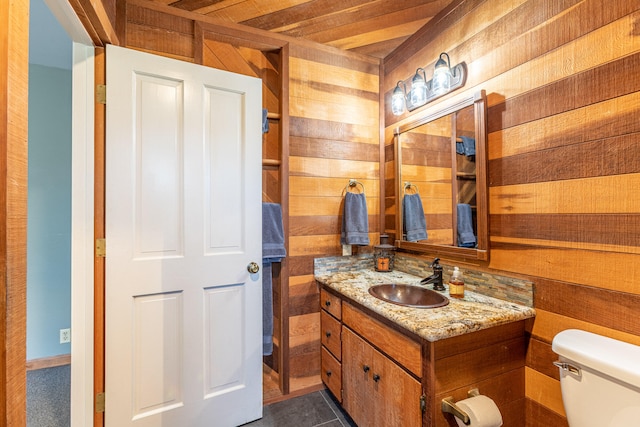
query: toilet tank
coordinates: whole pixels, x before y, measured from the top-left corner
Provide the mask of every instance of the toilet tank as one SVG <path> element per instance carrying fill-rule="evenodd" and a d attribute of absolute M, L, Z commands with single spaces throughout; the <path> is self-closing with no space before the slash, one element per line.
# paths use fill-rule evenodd
<path fill-rule="evenodd" d="M 640 346 L 634 345 L 584 331 L 572 329 L 560 332 L 553 339 L 552 350 L 559 355 L 559 361 L 555 363 L 560 369 L 560 378 L 563 402 L 570 427 L 623 427 L 640 425 Z"/>

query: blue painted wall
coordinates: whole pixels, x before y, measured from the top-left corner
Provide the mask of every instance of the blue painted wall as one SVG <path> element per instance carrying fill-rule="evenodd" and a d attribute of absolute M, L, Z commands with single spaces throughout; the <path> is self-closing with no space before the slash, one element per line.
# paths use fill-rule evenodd
<path fill-rule="evenodd" d="M 71 327 L 71 291 L 70 280 L 71 258 L 71 114 L 72 75 L 70 70 L 30 64 L 29 77 L 29 159 L 27 269 L 27 360 L 70 353 L 70 344 L 59 344 L 59 330 Z"/>

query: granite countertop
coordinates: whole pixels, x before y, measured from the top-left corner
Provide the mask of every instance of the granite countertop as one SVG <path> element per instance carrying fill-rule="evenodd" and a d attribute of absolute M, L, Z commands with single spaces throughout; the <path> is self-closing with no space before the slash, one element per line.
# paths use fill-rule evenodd
<path fill-rule="evenodd" d="M 398 271 L 388 272 L 377 272 L 372 269 L 362 269 L 354 271 L 336 272 L 315 275 L 316 280 L 341 294 L 423 338 L 432 342 L 459 335 L 529 318 L 535 317 L 535 310 L 530 307 L 494 298 L 466 290 L 463 299 L 448 298 L 448 285 L 444 294 L 449 300 L 449 304 L 443 307 L 430 309 L 406 307 L 386 302 L 372 296 L 368 292 L 369 287 L 378 284 L 407 284 L 418 285 L 421 278 L 413 275 Z M 432 284 L 426 287 L 432 290 Z"/>

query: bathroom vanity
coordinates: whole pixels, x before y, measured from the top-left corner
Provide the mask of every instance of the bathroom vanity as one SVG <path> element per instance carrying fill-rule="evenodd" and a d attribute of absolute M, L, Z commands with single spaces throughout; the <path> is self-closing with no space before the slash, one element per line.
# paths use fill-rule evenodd
<path fill-rule="evenodd" d="M 372 267 L 346 271 L 330 271 L 315 275 L 320 287 L 322 350 L 321 357 L 323 382 L 359 426 L 457 426 L 454 417 L 441 411 L 441 403 L 444 398 L 453 397 L 455 401 L 465 399 L 469 390 L 475 388 L 495 401 L 501 411 L 505 426 L 521 424 L 524 414 L 524 371 L 526 350 L 525 321 L 536 314 L 532 308 L 467 291 L 463 300 L 450 299 L 449 305 L 432 309 L 414 308 L 392 304 L 371 296 L 368 291 L 369 286 L 385 283 L 417 284 L 421 278 L 401 272 L 377 273 Z"/>

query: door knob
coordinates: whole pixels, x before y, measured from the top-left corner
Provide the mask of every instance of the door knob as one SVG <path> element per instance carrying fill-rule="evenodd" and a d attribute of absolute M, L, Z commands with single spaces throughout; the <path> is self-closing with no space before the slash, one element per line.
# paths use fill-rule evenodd
<path fill-rule="evenodd" d="M 260 268 L 258 264 L 254 262 L 252 262 L 248 264 L 247 269 L 249 273 L 254 274 L 259 272 Z"/>

